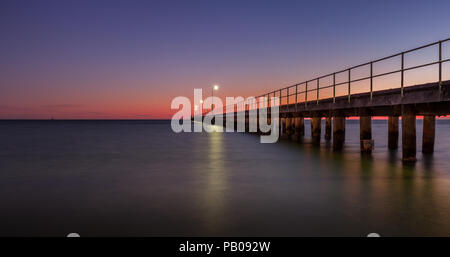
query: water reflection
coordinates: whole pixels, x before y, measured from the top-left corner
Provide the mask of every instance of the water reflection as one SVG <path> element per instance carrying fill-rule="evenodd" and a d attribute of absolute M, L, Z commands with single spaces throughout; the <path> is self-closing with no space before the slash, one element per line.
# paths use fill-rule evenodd
<path fill-rule="evenodd" d="M 206 184 L 203 192 L 201 192 L 201 196 L 204 200 L 205 205 L 203 209 L 204 213 L 205 229 L 205 233 L 212 233 L 215 231 L 220 231 L 224 229 L 225 214 L 226 209 L 227 179 L 226 170 L 224 160 L 225 160 L 226 150 L 224 144 L 224 133 L 216 132 L 208 133 L 208 144 L 205 146 L 208 151 L 208 155 L 206 167 Z M 217 131 L 217 126 L 212 125 L 214 131 Z"/>
<path fill-rule="evenodd" d="M 424 169 L 431 171 L 433 170 L 433 161 L 434 155 L 432 154 L 423 154 L 423 163 Z"/>
<path fill-rule="evenodd" d="M 388 162 L 393 165 L 397 163 L 398 157 L 398 150 L 394 149 L 396 150 L 392 149 L 394 150 L 387 150 L 388 156 Z"/>

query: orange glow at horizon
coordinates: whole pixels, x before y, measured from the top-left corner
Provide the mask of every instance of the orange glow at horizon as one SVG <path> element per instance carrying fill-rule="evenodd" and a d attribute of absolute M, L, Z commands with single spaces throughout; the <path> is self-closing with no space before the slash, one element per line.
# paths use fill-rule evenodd
<path fill-rule="evenodd" d="M 191 108 L 194 109 L 193 96 L 193 88 L 203 88 L 203 100 L 211 95 L 211 82 L 207 81 L 199 75 L 192 77 L 184 77 L 183 73 L 173 76 L 167 76 L 155 78 L 146 76 L 143 71 L 132 79 L 118 75 L 104 78 L 98 78 L 91 74 L 72 79 L 67 83 L 67 78 L 55 76 L 42 81 L 35 81 L 30 77 L 21 77 L 7 81 L 11 88 L 18 87 L 24 84 L 30 85 L 27 91 L 18 91 L 10 90 L 8 96 L 0 105 L 0 119 L 159 119 L 170 119 L 177 110 L 170 109 L 172 99 L 178 96 L 185 96 L 191 100 Z M 225 104 L 225 96 L 257 96 L 280 88 L 279 81 L 285 81 L 282 72 L 277 76 L 270 77 L 254 73 L 247 74 L 234 72 L 217 81 L 221 89 L 214 92 L 214 96 L 221 98 Z M 431 82 L 436 82 L 438 78 L 438 65 L 432 65 L 414 70 L 406 71 L 404 75 L 404 87 Z M 308 82 L 308 102 L 317 100 L 317 88 L 319 88 L 319 100 L 331 98 L 333 94 L 333 88 L 323 88 L 332 85 L 332 75 L 319 79 L 319 86 L 316 81 Z M 405 56 L 405 68 L 435 61 L 435 48 L 425 49 L 423 53 L 409 55 Z M 375 91 L 400 87 L 400 73 L 373 78 L 373 90 Z M 374 75 L 399 69 L 399 58 L 395 57 L 375 64 L 373 68 Z M 341 85 L 336 86 L 336 97 L 348 95 L 348 72 L 336 73 L 336 83 Z M 351 83 L 351 94 L 370 92 L 370 80 L 367 79 Z M 356 80 L 370 75 L 369 65 L 353 69 L 351 73 L 351 80 Z M 450 63 L 443 63 L 443 80 L 450 80 Z M 305 93 L 298 93 L 297 102 L 301 103 L 305 101 Z M 306 89 L 305 84 L 300 84 L 297 92 L 301 92 Z M 295 95 L 290 95 L 288 103 L 295 103 Z M 282 105 L 287 103 L 288 98 L 284 97 L 280 100 Z M 288 94 L 293 94 L 296 88 L 291 88 Z M 281 95 L 286 96 L 288 91 L 284 90 Z"/>

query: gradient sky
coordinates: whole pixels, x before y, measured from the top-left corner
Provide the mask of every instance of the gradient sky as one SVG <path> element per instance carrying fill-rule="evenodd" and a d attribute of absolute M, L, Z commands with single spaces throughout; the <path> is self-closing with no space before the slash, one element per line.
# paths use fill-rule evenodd
<path fill-rule="evenodd" d="M 172 98 L 179 95 L 193 97 L 193 88 L 204 88 L 209 95 L 211 85 L 216 83 L 222 86 L 217 96 L 259 95 L 268 91 L 421 45 L 450 37 L 450 1 L 242 1 L 131 1 L 65 1 L 39 1 L 1 0 L 0 5 L 0 118 L 67 118 L 71 119 L 90 118 L 170 118 L 173 111 L 169 108 Z"/>

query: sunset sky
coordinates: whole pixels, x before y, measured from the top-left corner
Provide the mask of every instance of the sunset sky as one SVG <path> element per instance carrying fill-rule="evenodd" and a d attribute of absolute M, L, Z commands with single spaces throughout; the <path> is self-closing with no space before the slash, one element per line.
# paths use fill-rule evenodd
<path fill-rule="evenodd" d="M 203 88 L 205 96 L 210 95 L 210 88 L 214 83 L 221 86 L 216 96 L 247 96 L 260 94 L 351 66 L 449 37 L 450 33 L 450 1 L 218 1 L 131 1 L 41 1 L 1 0 L 0 5 L 0 119 L 47 118 L 70 119 L 146 119 L 169 118 L 174 111 L 170 109 L 171 100 L 178 95 L 193 98 L 193 88 Z M 444 78 L 450 79 L 450 64 L 444 67 Z M 445 46 L 444 58 L 450 58 L 450 43 Z M 420 61 L 430 55 L 426 54 L 416 58 Z M 436 56 L 436 51 L 432 50 L 431 58 Z"/>

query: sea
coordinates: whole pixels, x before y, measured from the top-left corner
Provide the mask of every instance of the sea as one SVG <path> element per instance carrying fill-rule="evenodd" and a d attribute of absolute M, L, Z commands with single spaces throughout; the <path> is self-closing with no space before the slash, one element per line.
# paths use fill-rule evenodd
<path fill-rule="evenodd" d="M 174 133 L 168 120 L 2 120 L 0 125 L 0 236 L 65 236 L 70 233 L 91 236 L 352 236 L 363 237 L 373 232 L 383 236 L 450 236 L 450 120 L 436 120 L 435 154 L 427 155 L 421 154 L 422 120 L 417 120 L 417 163 L 404 165 L 401 161 L 401 126 L 398 150 L 387 150 L 387 120 L 373 120 L 372 131 L 375 144 L 372 155 L 360 155 L 359 120 L 346 120 L 346 141 L 342 152 L 334 152 L 330 142 L 322 139 L 320 147 L 312 145 L 309 119 L 305 121 L 306 132 L 302 143 L 281 139 L 275 144 L 261 144 L 259 135 L 244 133 Z"/>

